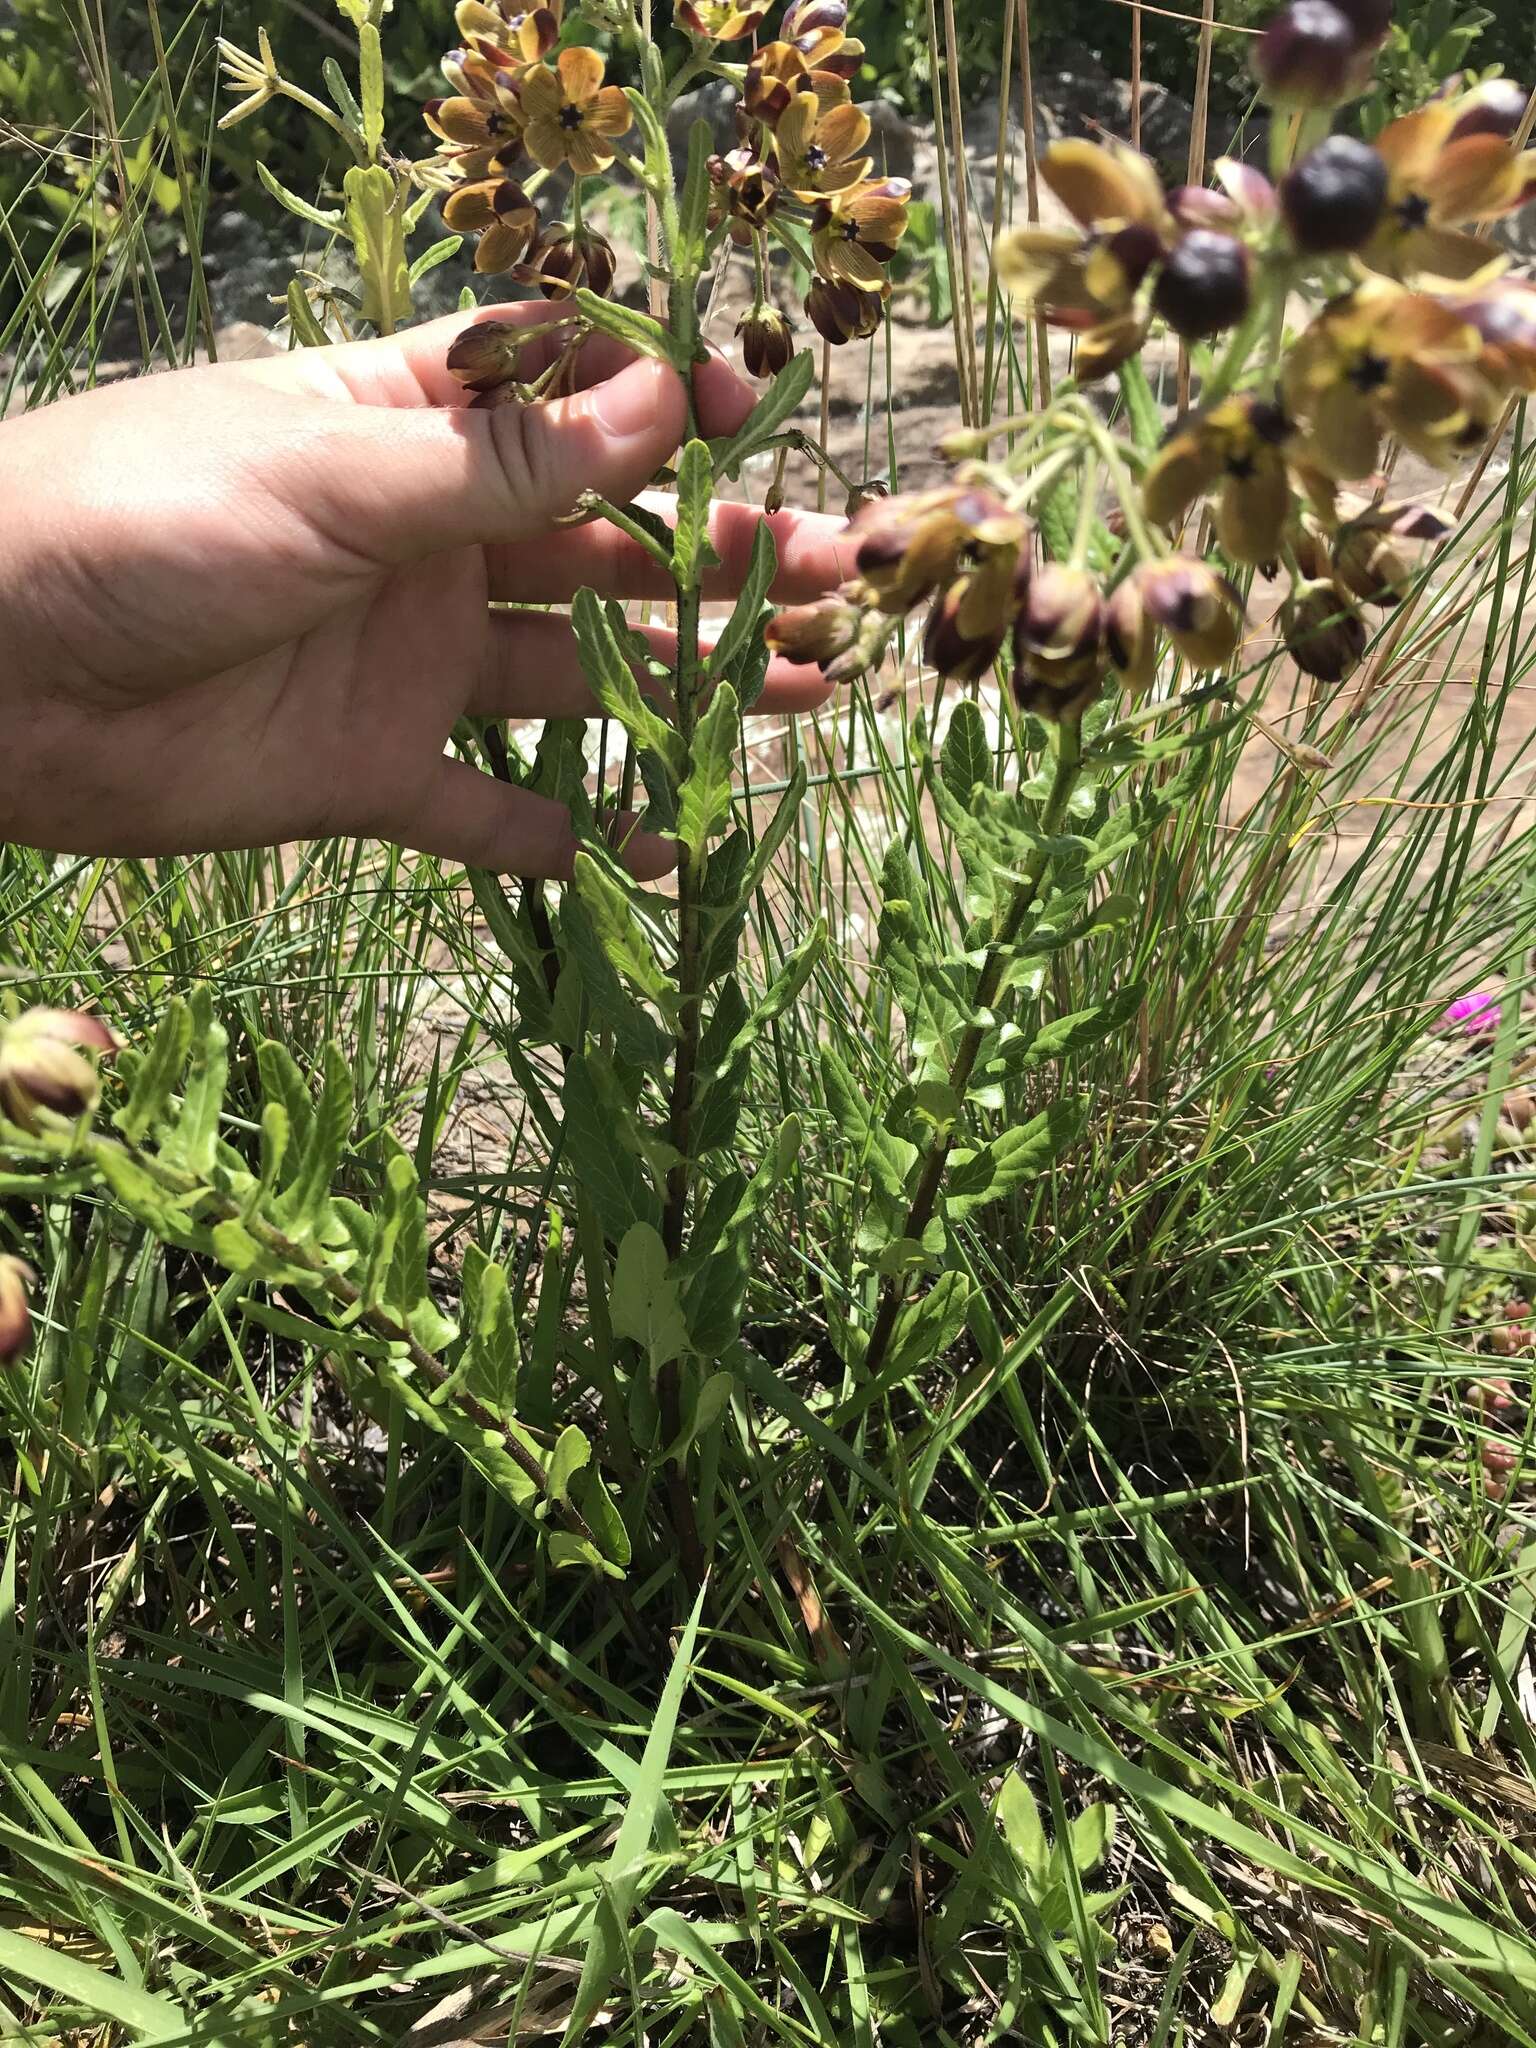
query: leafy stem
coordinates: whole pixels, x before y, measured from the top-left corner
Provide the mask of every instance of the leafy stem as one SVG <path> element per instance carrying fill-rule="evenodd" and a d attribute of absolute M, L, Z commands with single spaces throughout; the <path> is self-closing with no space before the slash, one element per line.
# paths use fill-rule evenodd
<path fill-rule="evenodd" d="M 1005 911 L 1003 924 L 984 958 L 974 993 L 973 1016 L 959 1040 L 947 1082 L 953 1100 L 962 1103 L 990 1025 L 988 1014 L 999 997 L 1014 949 L 1031 927 L 1039 893 L 1050 868 L 1053 840 L 1060 829 L 1081 769 L 1081 722 L 1073 718 L 1056 727 L 1056 759 L 1052 783 L 1040 821 L 1040 842 L 1027 861 Z M 907 1240 L 920 1243 L 934 1213 L 958 1130 L 954 1125 L 931 1136 L 901 1233 Z M 892 1274 L 884 1282 L 865 1358 L 866 1378 L 877 1377 L 883 1365 L 904 1295 L 900 1280 Z"/>

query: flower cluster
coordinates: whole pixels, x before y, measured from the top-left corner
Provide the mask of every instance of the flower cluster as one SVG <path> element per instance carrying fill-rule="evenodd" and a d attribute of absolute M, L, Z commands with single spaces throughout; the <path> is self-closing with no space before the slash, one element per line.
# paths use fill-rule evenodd
<path fill-rule="evenodd" d="M 852 102 L 850 84 L 863 58 L 862 46 L 846 36 L 847 0 L 792 0 L 781 21 L 779 36 L 755 49 L 747 63 L 737 119 L 737 147 L 712 162 L 712 226 L 725 226 L 733 241 L 756 252 L 759 290 L 738 330 L 749 370 L 767 376 L 783 366 L 794 348 L 788 321 L 765 303 L 762 287 L 764 245 L 776 225 L 797 217 L 808 230 L 814 275 L 805 299 L 805 312 L 820 335 L 837 345 L 874 334 L 890 295 L 887 270 L 907 229 L 910 186 L 906 181 L 877 174 L 870 149 L 871 119 Z M 737 26 L 709 28 L 694 18 L 712 11 L 684 4 L 678 17 L 714 40 L 747 33 L 767 11 L 761 8 L 722 9 Z"/>
<path fill-rule="evenodd" d="M 438 140 L 437 167 L 454 180 L 442 209 L 449 228 L 476 237 L 475 269 L 482 274 L 510 273 L 556 299 L 581 285 L 602 293 L 612 284 L 615 253 L 602 237 L 582 228 L 541 227 L 538 209 L 515 173 L 531 164 L 549 173 L 565 168 L 577 179 L 606 172 L 615 162 L 615 144 L 633 125 L 627 93 L 607 81 L 603 58 L 591 49 L 575 45 L 556 52 L 564 0 L 526 8 L 460 0 L 453 19 L 462 41 L 442 62 L 452 95 L 428 102 L 423 117 Z"/>
<path fill-rule="evenodd" d="M 925 660 L 943 676 L 975 682 L 1008 652 L 1015 695 L 1022 708 L 1052 721 L 1075 717 L 1093 700 L 1112 669 L 1135 695 L 1153 680 L 1164 639 L 1196 670 L 1218 669 L 1229 663 L 1243 638 L 1244 600 L 1227 576 L 1189 555 L 1158 555 L 1136 564 L 1109 589 L 1083 564 L 1040 559 L 1036 528 L 1023 512 L 984 484 L 959 481 L 921 493 L 882 500 L 861 509 L 853 521 L 856 575 L 825 600 L 783 612 L 768 627 L 769 644 L 786 658 L 819 663 L 831 680 L 845 680 L 878 662 L 900 619 L 923 603 L 931 604 L 923 640 Z"/>

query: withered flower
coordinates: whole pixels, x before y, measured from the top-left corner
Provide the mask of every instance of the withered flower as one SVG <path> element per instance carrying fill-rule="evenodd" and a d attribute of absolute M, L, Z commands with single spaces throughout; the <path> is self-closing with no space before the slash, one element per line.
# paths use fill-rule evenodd
<path fill-rule="evenodd" d="M 1346 10 L 1328 0 L 1293 0 L 1273 17 L 1254 45 L 1251 60 L 1253 74 L 1267 100 L 1279 107 L 1313 110 L 1333 108 L 1359 96 L 1370 83 L 1374 53 L 1370 42 L 1362 38 Z"/>
<path fill-rule="evenodd" d="M 1110 663 L 1134 696 L 1140 697 L 1154 682 L 1157 668 L 1158 638 L 1156 627 L 1148 615 L 1141 578 L 1134 570 L 1118 584 L 1107 600 L 1105 618 L 1106 649 Z"/>
<path fill-rule="evenodd" d="M 1235 560 L 1258 566 L 1278 557 L 1291 508 L 1291 488 L 1285 455 L 1295 430 L 1280 407 L 1251 396 L 1235 396 L 1177 423 L 1148 469 L 1142 487 L 1146 514 L 1155 524 L 1175 527 L 1199 498 L 1214 494 L 1216 531 L 1224 552 Z"/>
<path fill-rule="evenodd" d="M 521 330 L 507 321 L 485 320 L 466 327 L 453 341 L 447 352 L 446 367 L 463 387 L 478 394 L 490 394 L 516 380 L 523 337 Z"/>
<path fill-rule="evenodd" d="M 1325 474 L 1344 479 L 1367 476 L 1377 467 L 1383 434 L 1392 433 L 1429 461 L 1447 464 L 1491 426 L 1498 410 L 1498 395 L 1476 367 L 1482 343 L 1475 329 L 1435 297 L 1374 278 L 1324 307 L 1289 352 L 1281 378 L 1287 404 L 1308 430 L 1308 455 Z"/>
<path fill-rule="evenodd" d="M 1360 252 L 1369 268 L 1393 278 L 1467 279 L 1500 260 L 1496 246 L 1481 236 L 1464 232 L 1469 223 L 1511 214 L 1536 196 L 1536 150 L 1516 154 L 1505 135 L 1485 127 L 1460 125 L 1475 94 L 1433 102 L 1387 125 L 1374 142 L 1389 174 L 1386 202 L 1378 228 Z"/>
<path fill-rule="evenodd" d="M 1357 667 L 1364 654 L 1367 638 L 1364 624 L 1345 592 L 1330 578 L 1316 578 L 1298 582 L 1281 607 L 1280 620 L 1283 643 L 1300 671 L 1330 685 L 1344 681 Z"/>
<path fill-rule="evenodd" d="M 35 1278 L 31 1268 L 18 1257 L 0 1254 L 0 1365 L 10 1365 L 19 1357 L 27 1342 L 30 1331 L 29 1294 Z"/>
<path fill-rule="evenodd" d="M 878 331 L 890 296 L 890 287 L 886 283 L 877 291 L 866 290 L 842 280 L 833 280 L 818 276 L 812 282 L 805 300 L 805 313 L 820 335 L 834 346 L 870 338 Z"/>
<path fill-rule="evenodd" d="M 775 173 L 786 188 L 808 202 L 858 186 L 872 171 L 872 159 L 864 154 L 871 132 L 870 118 L 846 100 L 824 109 L 816 91 L 796 93 L 774 128 L 772 148 Z"/>
<path fill-rule="evenodd" d="M 506 177 L 459 185 L 445 199 L 442 210 L 445 223 L 451 230 L 479 236 L 474 259 L 475 272 L 485 275 L 500 274 L 513 268 L 526 257 L 540 226 L 537 208 L 519 183 Z"/>
<path fill-rule="evenodd" d="M 733 41 L 752 34 L 769 11 L 767 0 L 748 0 L 748 4 L 740 5 L 733 0 L 679 0 L 675 15 L 680 24 L 700 36 L 715 41 Z"/>
<path fill-rule="evenodd" d="M 1040 162 L 1041 175 L 1080 225 L 1076 232 L 1024 227 L 1000 235 L 996 247 L 997 272 L 1010 289 L 1054 324 L 1077 332 L 1076 371 L 1086 381 L 1105 375 L 1135 354 L 1145 340 L 1150 314 L 1138 304 L 1139 287 L 1166 252 L 1175 232 L 1157 172 L 1148 159 L 1124 144 L 1071 140 L 1051 145 Z"/>
<path fill-rule="evenodd" d="M 1106 605 L 1095 581 L 1085 570 L 1050 561 L 1035 572 L 1014 628 L 1014 692 L 1022 708 L 1054 722 L 1079 716 L 1101 688 L 1108 661 Z"/>
<path fill-rule="evenodd" d="M 881 291 L 886 285 L 885 268 L 893 259 L 907 228 L 911 187 L 905 179 L 890 178 L 868 181 L 827 199 L 817 206 L 812 222 L 812 252 L 819 276 L 867 293 Z"/>
<path fill-rule="evenodd" d="M 1407 549 L 1411 543 L 1441 541 L 1454 530 L 1453 520 L 1430 506 L 1411 502 L 1359 505 L 1353 511 L 1340 507 L 1346 513 L 1331 535 L 1327 548 L 1327 568 L 1319 567 L 1314 573 L 1329 573 L 1356 600 L 1388 608 L 1401 602 L 1413 578 L 1414 566 Z"/>
<path fill-rule="evenodd" d="M 736 336 L 741 345 L 744 364 L 750 375 L 759 378 L 774 377 L 787 366 L 794 354 L 794 332 L 786 316 L 775 308 L 762 305 L 747 310 L 737 325 Z"/>
<path fill-rule="evenodd" d="M 117 1048 L 115 1036 L 99 1018 L 82 1012 L 34 1007 L 0 1028 L 0 1112 L 19 1128 L 36 1135 L 43 1127 L 42 1114 L 46 1112 L 76 1121 L 93 1110 L 101 1092 L 96 1066 L 87 1053 L 108 1055 Z"/>
<path fill-rule="evenodd" d="M 605 68 L 600 55 L 588 48 L 577 46 L 562 51 L 554 67 L 539 63 L 524 74 L 518 90 L 525 119 L 524 142 L 530 154 L 545 168 L 553 170 L 567 163 L 576 175 L 592 175 L 608 169 L 615 157 L 605 143 L 627 132 L 633 123 L 628 98 L 621 87 L 604 84 Z"/>
<path fill-rule="evenodd" d="M 854 580 L 813 604 L 788 608 L 771 620 L 765 630 L 765 641 L 772 652 L 790 661 L 818 665 L 826 679 L 834 684 L 849 681 L 879 665 L 893 629 L 892 621 L 871 607 L 869 590 Z"/>
<path fill-rule="evenodd" d="M 582 287 L 604 297 L 611 291 L 617 262 L 612 244 L 602 235 L 584 226 L 578 229 L 555 223 L 542 232 L 527 265 L 529 275 L 546 298 L 559 299 Z"/>
<path fill-rule="evenodd" d="M 731 238 L 739 246 L 748 246 L 755 232 L 766 225 L 778 203 L 781 188 L 752 150 L 744 148 L 710 159 L 711 197 L 708 222 L 711 228 L 728 221 Z"/>

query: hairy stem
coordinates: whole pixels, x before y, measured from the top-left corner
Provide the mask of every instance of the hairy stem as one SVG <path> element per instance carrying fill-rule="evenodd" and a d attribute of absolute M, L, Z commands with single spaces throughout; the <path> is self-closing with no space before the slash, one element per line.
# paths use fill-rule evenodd
<path fill-rule="evenodd" d="M 1045 843 L 1030 858 L 1010 900 L 1002 928 L 983 961 L 975 990 L 974 1009 L 988 1012 L 997 999 L 1014 948 L 1030 927 L 1032 911 L 1050 865 L 1049 842 L 1059 830 L 1082 764 L 1080 721 L 1070 720 L 1058 726 L 1055 773 L 1040 824 Z M 920 1241 L 934 1212 L 958 1130 L 952 1129 L 931 1139 L 901 1234 L 908 1239 Z M 889 1276 L 883 1286 L 865 1358 L 866 1376 L 877 1376 L 884 1362 L 904 1294 L 898 1278 Z M 949 1089 L 962 1103 L 988 1027 L 979 1021 L 969 1024 L 960 1040 L 949 1073 Z"/>

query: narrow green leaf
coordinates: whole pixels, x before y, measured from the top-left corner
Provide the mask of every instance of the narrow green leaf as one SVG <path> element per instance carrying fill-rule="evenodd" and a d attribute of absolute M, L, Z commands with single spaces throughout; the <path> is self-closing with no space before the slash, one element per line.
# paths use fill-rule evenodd
<path fill-rule="evenodd" d="M 770 525 L 764 519 L 757 524 L 743 584 L 730 617 L 719 639 L 706 657 L 708 666 L 715 674 L 724 674 L 743 651 L 761 635 L 764 608 L 777 572 L 777 548 Z"/>
<path fill-rule="evenodd" d="M 657 960 L 649 939 L 635 915 L 625 886 L 605 870 L 589 853 L 581 852 L 575 857 L 574 882 L 604 953 L 616 971 L 656 1005 L 671 1028 L 676 1029 L 676 988 Z"/>
<path fill-rule="evenodd" d="M 661 1209 L 638 1157 L 615 1143 L 584 1058 L 576 1057 L 567 1071 L 562 1096 L 564 1149 L 570 1173 L 590 1201 L 605 1236 L 616 1244 L 635 1223 L 656 1223 Z"/>
<path fill-rule="evenodd" d="M 405 321 L 410 309 L 410 288 L 403 223 L 397 202 L 396 180 L 381 166 L 355 166 L 348 170 L 343 180 L 345 222 L 363 285 L 362 317 L 384 333 Z"/>
<path fill-rule="evenodd" d="M 409 270 L 409 282 L 413 286 L 424 276 L 456 255 L 462 247 L 465 238 L 461 235 L 451 234 L 434 243 L 412 261 Z"/>
<path fill-rule="evenodd" d="M 129 2029 L 136 2037 L 150 2041 L 168 2040 L 189 2032 L 189 2019 L 177 2006 L 59 1949 L 36 1941 L 22 1932 L 0 1928 L 0 1972 L 54 1993 L 91 2014 Z"/>
<path fill-rule="evenodd" d="M 385 77 L 381 38 L 378 27 L 370 20 L 365 20 L 358 29 L 361 106 L 360 128 L 370 157 L 375 156 L 383 135 L 385 100 Z"/>
<path fill-rule="evenodd" d="M 683 375 L 690 369 L 686 351 L 662 324 L 649 315 L 581 288 L 571 295 L 575 311 L 588 326 L 618 341 L 636 353 L 669 363 Z"/>
<path fill-rule="evenodd" d="M 636 1223 L 626 1232 L 618 1251 L 609 1300 L 610 1315 L 615 1333 L 642 1345 L 654 1370 L 680 1357 L 688 1346 L 688 1334 L 680 1305 L 676 1278 L 670 1270 L 666 1250 L 658 1231 L 646 1223 Z"/>
<path fill-rule="evenodd" d="M 557 1439 L 546 1468 L 546 1482 L 551 1499 L 564 1503 L 575 1474 L 588 1464 L 591 1458 L 591 1444 L 582 1430 L 574 1425 L 566 1425 Z"/>
<path fill-rule="evenodd" d="M 715 444 L 715 472 L 717 476 L 735 474 L 743 460 L 771 440 L 804 400 L 815 375 L 815 361 L 810 350 L 801 350 L 780 373 L 736 434 L 722 443 Z"/>
<path fill-rule="evenodd" d="M 695 727 L 689 753 L 688 773 L 679 791 L 676 836 L 688 853 L 697 859 L 709 840 L 724 829 L 730 818 L 733 773 L 741 721 L 736 695 L 729 682 L 719 682 L 705 711 Z"/>
<path fill-rule="evenodd" d="M 951 1220 L 967 1216 L 1045 1171 L 1078 1138 L 1087 1121 L 1088 1105 L 1084 1097 L 1057 1101 L 1036 1117 L 976 1150 L 955 1153 L 944 1191 L 944 1210 Z"/>
<path fill-rule="evenodd" d="M 962 698 L 951 714 L 941 754 L 941 771 L 946 787 L 962 804 L 967 803 L 974 788 L 979 784 L 991 788 L 994 778 L 994 763 L 981 710 L 972 698 Z"/>
<path fill-rule="evenodd" d="M 257 176 L 264 189 L 288 211 L 312 225 L 328 231 L 339 230 L 343 224 L 343 215 L 339 209 L 322 208 L 311 203 L 289 189 L 276 178 L 261 159 L 256 158 Z"/>
<path fill-rule="evenodd" d="M 695 588 L 707 569 L 718 565 L 719 558 L 709 540 L 708 525 L 713 490 L 714 470 L 708 443 L 694 439 L 686 443 L 679 458 L 677 473 L 677 511 L 673 547 L 674 574 L 680 589 Z"/>
<path fill-rule="evenodd" d="M 583 671 L 602 709 L 621 724 L 638 746 L 658 755 L 676 780 L 686 771 L 687 751 L 681 736 L 643 697 L 637 678 L 603 602 L 595 593 L 585 588 L 577 593 L 572 606 L 572 622 L 578 643 Z"/>
<path fill-rule="evenodd" d="M 186 1002 L 179 996 L 172 998 L 164 1010 L 155 1033 L 136 1070 L 127 1103 L 115 1115 L 113 1121 L 128 1142 L 137 1145 L 165 1120 L 170 1110 L 171 1099 L 190 1052 L 193 1022 Z"/>

